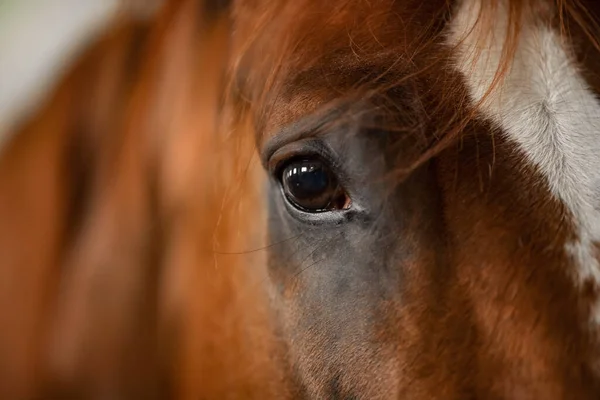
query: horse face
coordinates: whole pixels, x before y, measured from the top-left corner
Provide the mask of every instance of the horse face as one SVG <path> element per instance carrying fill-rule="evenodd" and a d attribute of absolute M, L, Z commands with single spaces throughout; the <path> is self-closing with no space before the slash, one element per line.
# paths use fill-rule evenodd
<path fill-rule="evenodd" d="M 3 323 L 0 391 L 8 398 L 54 398 L 104 394 L 124 398 L 146 398 L 178 393 L 184 398 L 549 399 L 599 399 L 598 336 L 600 139 L 598 29 L 588 21 L 600 15 L 597 2 L 529 0 L 424 0 L 317 1 L 236 0 L 231 20 L 224 15 L 231 2 L 173 1 L 153 26 L 130 27 L 99 43 L 69 75 L 44 110 L 5 148 L 0 169 L 3 279 Z M 231 49 L 235 77 L 234 132 L 244 137 L 212 135 L 222 57 Z M 269 181 L 261 198 L 260 172 L 253 176 L 245 157 L 256 145 Z M 268 263 L 264 252 L 240 250 L 262 246 L 263 203 L 268 204 Z M 140 57 L 140 42 L 151 41 L 147 56 Z"/>
<path fill-rule="evenodd" d="M 269 175 L 269 274 L 277 325 L 285 344 L 291 385 L 297 396 L 312 398 L 551 398 L 592 398 L 599 391 L 593 371 L 594 338 L 587 326 L 597 283 L 592 277 L 584 281 L 583 288 L 572 280 L 578 266 L 567 244 L 578 241 L 578 222 L 569 203 L 556 193 L 552 174 L 534 159 L 531 137 L 539 136 L 546 152 L 557 148 L 545 139 L 550 129 L 562 129 L 544 107 L 555 99 L 551 80 L 527 88 L 540 91 L 540 102 L 513 91 L 528 76 L 532 83 L 544 78 L 545 68 L 562 68 L 566 65 L 548 57 L 564 50 L 554 41 L 538 55 L 538 63 L 529 70 L 507 72 L 501 90 L 512 90 L 522 103 L 513 107 L 512 119 L 524 118 L 517 137 L 512 122 L 495 118 L 513 106 L 492 97 L 500 111 L 477 106 L 502 63 L 493 61 L 496 49 L 493 41 L 481 56 L 489 65 L 470 58 L 479 42 L 459 39 L 461 32 L 467 32 L 478 2 L 431 2 L 424 6 L 410 1 L 355 5 L 346 2 L 321 4 L 306 1 L 299 6 L 274 7 L 286 27 L 280 31 L 266 24 L 275 57 L 259 53 L 254 70 L 269 71 L 269 75 L 249 74 L 245 94 L 259 105 L 253 113 L 262 161 Z M 536 17 L 522 22 L 527 28 L 515 45 L 515 59 L 531 56 L 542 25 Z M 531 126 L 521 113 L 539 107 L 542 119 Z M 457 140 L 435 152 L 439 138 L 458 131 Z M 500 20 L 510 13 L 501 6 L 494 11 Z M 405 179 L 395 179 L 400 171 L 411 171 Z"/>

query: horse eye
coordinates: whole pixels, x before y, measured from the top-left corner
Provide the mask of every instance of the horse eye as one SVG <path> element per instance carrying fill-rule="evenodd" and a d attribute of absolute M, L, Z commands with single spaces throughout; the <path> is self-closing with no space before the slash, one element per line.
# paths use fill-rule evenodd
<path fill-rule="evenodd" d="M 350 202 L 349 198 L 339 183 L 334 173 L 329 169 L 325 163 L 317 159 L 305 159 L 297 161 L 291 162 L 283 169 L 281 179 L 283 190 L 286 197 L 290 203 L 300 210 L 314 213 L 345 209 L 349 208 Z"/>

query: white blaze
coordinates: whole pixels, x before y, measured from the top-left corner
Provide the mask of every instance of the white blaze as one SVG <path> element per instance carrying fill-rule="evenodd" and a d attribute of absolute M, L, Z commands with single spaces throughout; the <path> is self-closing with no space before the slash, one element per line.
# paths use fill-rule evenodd
<path fill-rule="evenodd" d="M 483 116 L 497 125 L 510 141 L 517 144 L 529 162 L 535 165 L 544 176 L 552 192 L 572 213 L 578 239 L 566 245 L 566 249 L 577 265 L 576 278 L 580 284 L 589 278 L 600 284 L 600 265 L 595 255 L 594 244 L 600 237 L 600 103 L 579 72 L 561 42 L 560 35 L 546 24 L 530 24 L 523 27 L 513 63 L 506 76 L 481 106 Z M 480 0 L 464 0 L 450 25 L 449 44 L 458 47 L 456 62 L 458 69 L 463 75 L 472 99 L 476 102 L 481 101 L 491 84 L 500 62 L 503 42 L 507 27 L 507 16 L 502 7 L 498 9 L 500 15 L 494 20 L 493 34 L 478 44 L 477 29 L 471 30 L 478 15 Z M 594 322 L 600 323 L 600 308 L 595 307 Z"/>

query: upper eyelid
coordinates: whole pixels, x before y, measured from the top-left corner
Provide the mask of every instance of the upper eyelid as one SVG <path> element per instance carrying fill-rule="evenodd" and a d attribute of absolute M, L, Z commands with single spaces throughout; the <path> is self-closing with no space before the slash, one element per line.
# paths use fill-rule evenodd
<path fill-rule="evenodd" d="M 274 153 L 280 148 L 297 141 L 316 139 L 320 137 L 325 137 L 332 131 L 341 129 L 348 130 L 353 128 L 348 126 L 344 127 L 335 122 L 343 120 L 343 115 L 356 103 L 348 100 L 343 103 L 338 104 L 334 107 L 325 107 L 301 118 L 280 129 L 275 135 L 267 135 L 267 139 L 260 145 L 261 150 L 260 153 L 262 163 L 266 166 Z"/>
<path fill-rule="evenodd" d="M 309 138 L 294 142 L 281 147 L 272 153 L 271 157 L 267 161 L 267 169 L 270 174 L 274 175 L 278 173 L 284 165 L 296 158 L 306 157 L 313 158 L 317 157 L 322 159 L 334 172 L 338 169 L 340 163 L 337 152 L 321 139 L 315 138 Z"/>

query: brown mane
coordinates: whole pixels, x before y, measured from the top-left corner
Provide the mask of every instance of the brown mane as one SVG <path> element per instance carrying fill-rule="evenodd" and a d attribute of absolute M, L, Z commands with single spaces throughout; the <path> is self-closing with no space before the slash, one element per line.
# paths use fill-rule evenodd
<path fill-rule="evenodd" d="M 254 7 L 240 1 L 233 14 L 241 27 L 239 36 L 242 40 L 234 44 L 232 63 L 232 79 L 227 92 L 246 103 L 243 111 L 259 110 L 264 114 L 256 115 L 255 130 L 264 136 L 274 128 L 265 126 L 263 121 L 272 118 L 276 124 L 288 120 L 293 120 L 328 101 L 319 95 L 319 86 L 345 87 L 344 95 L 335 99 L 335 104 L 369 98 L 386 97 L 386 93 L 402 86 L 416 76 L 425 75 L 435 66 L 448 61 L 440 57 L 439 48 L 434 52 L 435 56 L 422 65 L 413 65 L 413 53 L 426 53 L 440 46 L 442 21 L 446 21 L 453 10 L 451 1 L 433 1 L 424 5 L 418 2 L 407 2 L 404 15 L 392 15 L 385 7 L 386 1 L 381 3 L 338 1 L 332 11 L 327 4 L 307 0 L 294 2 L 277 1 L 265 2 L 256 1 Z M 503 39 L 502 57 L 491 83 L 480 103 L 467 107 L 468 100 L 459 83 L 452 83 L 452 78 L 442 77 L 430 84 L 443 84 L 451 91 L 445 101 L 435 105 L 434 109 L 442 113 L 445 108 L 451 108 L 457 115 L 448 115 L 447 123 L 430 135 L 435 138 L 413 163 L 400 171 L 396 179 L 403 179 L 422 164 L 460 139 L 460 133 L 471 120 L 476 117 L 478 108 L 500 83 L 510 68 L 518 44 L 523 20 L 541 18 L 555 20 L 566 43 L 571 39 L 571 30 L 580 29 L 594 46 L 596 51 L 600 51 L 598 36 L 598 19 L 578 0 L 556 0 L 556 15 L 551 1 L 527 0 L 490 0 L 481 3 L 477 24 L 473 28 L 479 41 L 477 48 L 482 49 L 498 24 L 497 17 L 499 8 L 507 7 L 506 35 Z M 302 106 L 292 107 L 283 114 L 274 112 L 273 104 L 282 99 L 273 96 L 298 96 L 298 87 L 315 86 L 310 99 L 300 99 Z M 389 18 L 397 18 L 399 27 L 408 31 L 389 32 L 389 36 L 373 38 L 372 27 Z M 369 19 L 357 19 L 345 36 L 316 31 L 327 28 L 336 33 L 337 26 L 344 23 L 344 13 L 357 16 L 366 15 Z M 336 48 L 346 40 L 353 49 L 352 58 L 340 58 L 328 53 L 328 47 Z M 326 27 L 314 25 L 312 17 L 321 13 L 328 13 L 330 24 Z M 398 34 L 417 38 L 410 43 L 398 43 L 396 38 Z M 430 16 L 426 25 L 409 27 L 411 22 L 421 23 L 420 14 Z M 384 129 L 403 129 L 395 120 Z M 331 37 L 339 43 L 322 43 L 321 37 Z M 447 48 L 445 56 L 451 59 L 455 48 Z M 418 125 L 412 127 L 412 134 L 420 134 Z M 323 64 L 332 66 L 332 70 L 322 70 Z M 244 63 L 251 63 L 254 67 L 250 70 Z M 313 60 L 313 64 L 301 64 L 307 60 Z M 454 106 L 458 98 L 460 107 Z"/>
<path fill-rule="evenodd" d="M 253 142 L 249 136 L 232 151 L 228 142 L 212 135 L 221 63 L 217 62 L 228 27 L 220 14 L 205 15 L 194 1 L 170 3 L 150 25 L 121 22 L 79 59 L 40 113 L 20 131 L 3 151 L 0 184 L 3 193 L 12 193 L 0 199 L 2 226 L 3 282 L 15 282 L 2 290 L 2 323 L 0 393 L 5 398 L 85 396 L 116 393 L 135 398 L 163 398 L 168 394 L 189 398 L 200 389 L 207 398 L 220 398 L 234 386 L 240 395 L 255 393 L 269 394 L 277 384 L 277 372 L 262 358 L 260 348 L 272 346 L 268 332 L 250 328 L 264 319 L 258 285 L 247 285 L 258 271 L 236 266 L 252 257 L 219 259 L 215 270 L 214 241 L 226 249 L 247 248 L 246 239 L 234 234 L 240 218 L 251 218 L 256 213 L 243 211 L 249 205 L 235 204 L 235 213 L 212 213 L 239 196 L 240 189 L 251 198 L 251 181 L 238 179 L 248 162 L 236 158 L 251 154 Z M 35 202 L 40 194 L 45 200 L 42 208 Z M 255 306 L 245 311 L 242 306 L 251 300 Z M 228 182 L 243 183 L 232 191 Z M 230 378 L 223 382 L 224 370 Z"/>

